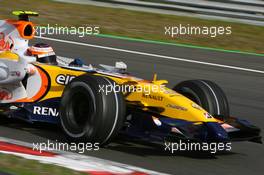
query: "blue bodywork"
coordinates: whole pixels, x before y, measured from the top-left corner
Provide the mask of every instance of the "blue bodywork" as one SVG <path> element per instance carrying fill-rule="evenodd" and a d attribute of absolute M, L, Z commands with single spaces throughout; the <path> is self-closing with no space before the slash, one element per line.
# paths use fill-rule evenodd
<path fill-rule="evenodd" d="M 256 142 L 261 143 L 261 138 L 259 135 L 260 129 L 252 125 L 247 121 L 234 118 L 230 118 L 230 120 L 226 122 L 235 127 L 238 128 L 238 131 L 229 133 L 222 127 L 220 123 L 214 122 L 199 123 L 199 124 L 189 121 L 170 118 L 162 116 L 158 116 L 156 119 L 158 120 L 158 124 L 154 122 L 151 114 L 141 112 L 133 113 L 132 111 L 132 117 L 126 121 L 127 126 L 120 133 L 143 140 L 152 141 L 164 142 L 164 140 L 171 140 L 175 141 L 180 140 L 191 140 L 197 142 L 227 142 L 233 140 L 247 140 Z M 38 122 L 42 122 L 56 124 L 60 124 L 59 111 L 60 102 L 60 98 L 55 98 L 35 103 L 25 103 L 11 104 L 19 108 L 7 111 L 8 116 L 12 118 L 17 118 L 31 123 Z"/>
<path fill-rule="evenodd" d="M 31 123 L 36 122 L 43 122 L 57 124 L 60 122 L 59 115 L 60 98 L 52 98 L 54 99 L 49 99 L 44 101 L 33 103 L 25 103 L 15 104 L 18 106 L 22 106 L 15 110 L 11 110 L 8 114 L 10 117 L 15 118 L 21 119 L 23 120 Z"/>

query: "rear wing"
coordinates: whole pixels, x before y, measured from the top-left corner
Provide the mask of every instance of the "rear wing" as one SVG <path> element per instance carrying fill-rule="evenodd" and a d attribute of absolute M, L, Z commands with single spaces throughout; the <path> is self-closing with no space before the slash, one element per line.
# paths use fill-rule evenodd
<path fill-rule="evenodd" d="M 16 16 L 18 16 L 18 20 L 23 21 L 29 21 L 29 16 L 38 16 L 40 15 L 36 12 L 30 11 L 13 11 L 12 14 Z"/>

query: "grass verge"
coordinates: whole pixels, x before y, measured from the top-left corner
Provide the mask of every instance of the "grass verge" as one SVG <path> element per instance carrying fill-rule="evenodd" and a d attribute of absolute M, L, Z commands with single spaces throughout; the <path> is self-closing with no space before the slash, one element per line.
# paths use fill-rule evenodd
<path fill-rule="evenodd" d="M 37 175 L 35 174 L 42 175 L 53 175 L 51 174 L 58 175 L 82 175 L 86 174 L 87 175 L 86 173 L 82 173 L 70 170 L 66 168 L 61 167 L 52 165 L 39 163 L 38 161 L 29 160 L 15 156 L 3 154 L 0 154 L 0 175 L 1 173 L 2 172 L 9 173 L 13 175 Z"/>
<path fill-rule="evenodd" d="M 43 26 L 49 24 L 53 25 L 57 24 L 61 26 L 99 26 L 101 34 L 106 34 L 136 38 L 141 39 L 153 40 L 184 44 L 188 44 L 216 48 L 232 50 L 238 50 L 246 52 L 264 53 L 263 45 L 264 41 L 264 27 L 235 23 L 212 20 L 206 20 L 195 18 L 142 12 L 101 7 L 86 5 L 70 4 L 50 1 L 48 0 L 18 0 L 14 1 L 5 1 L 1 2 L 0 10 L 1 10 L 0 18 L 11 18 L 10 12 L 15 9 L 18 10 L 31 10 L 38 11 L 42 15 L 38 18 L 35 18 L 36 23 Z M 178 26 L 178 24 L 196 26 L 221 26 L 225 27 L 230 26 L 232 27 L 232 35 L 223 35 L 212 38 L 210 36 L 198 35 L 191 35 L 177 36 L 176 38 L 172 38 L 164 34 L 165 30 L 164 29 L 165 26 Z"/>

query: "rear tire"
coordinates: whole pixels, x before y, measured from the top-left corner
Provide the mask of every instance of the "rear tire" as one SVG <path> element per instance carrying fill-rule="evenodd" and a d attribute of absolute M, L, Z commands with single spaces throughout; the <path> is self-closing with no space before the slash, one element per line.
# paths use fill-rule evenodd
<path fill-rule="evenodd" d="M 126 106 L 124 98 L 122 93 L 118 92 L 112 91 L 107 94 L 101 90 L 98 90 L 102 87 L 113 86 L 114 81 L 105 77 L 90 75 L 85 74 L 74 79 L 66 86 L 62 96 L 60 110 L 60 117 L 62 128 L 68 137 L 70 137 L 71 141 L 82 142 L 99 143 L 99 145 L 104 145 L 110 142 L 118 133 L 120 129 L 123 125 L 124 119 L 126 112 Z"/>
<path fill-rule="evenodd" d="M 180 93 L 195 102 L 209 112 L 210 114 L 223 120 L 227 119 L 230 115 L 228 101 L 225 94 L 221 88 L 218 85 L 211 81 L 205 80 L 187 80 L 189 81 L 184 81 L 175 86 L 173 89 L 174 90 Z"/>

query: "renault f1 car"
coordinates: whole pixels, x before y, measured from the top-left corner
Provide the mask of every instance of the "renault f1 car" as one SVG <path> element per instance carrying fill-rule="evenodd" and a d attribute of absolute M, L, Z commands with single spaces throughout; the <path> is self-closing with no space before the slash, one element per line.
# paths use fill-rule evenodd
<path fill-rule="evenodd" d="M 126 65 L 122 62 L 117 62 L 115 66 L 101 65 L 102 69 L 96 68 L 91 65 L 84 65 L 80 60 L 57 57 L 58 64 L 39 63 L 34 56 L 27 55 L 28 41 L 34 37 L 34 25 L 29 20 L 29 16 L 37 16 L 37 13 L 28 11 L 17 11 L 13 13 L 18 16 L 19 20 L 6 20 L 0 21 L 0 95 L 1 113 L 13 118 L 21 119 L 32 123 L 37 122 L 45 122 L 59 124 L 66 135 L 73 141 L 95 142 L 104 145 L 108 143 L 120 133 L 139 139 L 158 142 L 170 141 L 189 140 L 197 142 L 208 142 L 250 141 L 261 143 L 260 129 L 254 126 L 247 121 L 230 116 L 228 101 L 222 89 L 213 82 L 205 80 L 190 80 L 179 83 L 172 90 L 165 86 L 167 80 L 158 80 L 155 74 L 153 80 L 146 80 L 132 76 L 126 71 Z"/>

